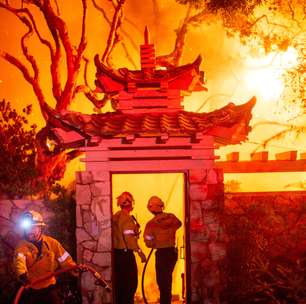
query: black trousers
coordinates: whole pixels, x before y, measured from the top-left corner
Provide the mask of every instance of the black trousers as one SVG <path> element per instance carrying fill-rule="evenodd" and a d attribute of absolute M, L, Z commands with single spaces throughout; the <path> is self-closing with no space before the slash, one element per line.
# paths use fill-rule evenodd
<path fill-rule="evenodd" d="M 156 272 L 156 276 L 157 282 L 160 292 L 160 304 L 171 304 L 171 300 L 172 294 L 171 295 L 172 285 L 172 275 L 178 256 L 177 251 L 173 246 L 168 248 L 161 248 L 157 249 L 155 254 L 156 258 L 156 266 L 155 264 Z"/>
<path fill-rule="evenodd" d="M 23 292 L 21 299 L 20 304 L 60 304 L 62 303 L 58 293 L 58 291 L 55 285 L 51 285 L 46 288 L 40 289 L 28 289 Z"/>
<path fill-rule="evenodd" d="M 134 296 L 137 288 L 138 282 L 138 277 L 136 260 L 134 254 L 132 250 L 114 249 L 114 279 L 115 283 L 114 287 L 115 303 L 118 304 L 134 304 Z"/>

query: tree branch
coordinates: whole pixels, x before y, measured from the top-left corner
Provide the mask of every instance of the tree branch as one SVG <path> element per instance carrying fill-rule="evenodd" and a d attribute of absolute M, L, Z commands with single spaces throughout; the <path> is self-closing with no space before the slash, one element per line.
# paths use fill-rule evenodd
<path fill-rule="evenodd" d="M 306 130 L 306 127 L 302 126 L 293 126 L 283 125 L 288 128 L 278 132 L 272 136 L 263 141 L 263 142 L 260 146 L 264 148 L 266 148 L 268 144 L 276 140 L 282 139 L 288 134 L 292 132 L 294 132 L 296 135 L 297 136 L 301 134 L 305 134 Z M 270 123 L 274 125 L 278 125 L 282 126 L 282 124 L 280 123 Z M 256 150 L 260 147 L 258 147 L 252 152 L 256 152 Z M 259 124 L 259 123 L 255 125 L 258 126 Z"/>
<path fill-rule="evenodd" d="M 186 37 L 190 25 L 194 26 L 200 24 L 206 16 L 210 15 L 206 13 L 206 9 L 205 9 L 194 15 L 190 17 L 191 12 L 192 8 L 190 4 L 189 6 L 186 15 L 183 21 L 181 26 L 176 30 L 176 38 L 175 45 L 173 50 L 170 54 L 156 57 L 156 62 L 158 66 L 178 66 L 182 57 L 185 46 Z"/>
<path fill-rule="evenodd" d="M 28 32 L 23 35 L 21 39 L 21 46 L 23 53 L 26 58 L 30 63 L 34 72 L 34 77 L 33 81 L 38 81 L 39 74 L 39 70 L 35 59 L 32 55 L 30 55 L 28 48 L 26 45 L 26 40 L 33 34 L 33 30 L 30 23 L 29 23 L 27 19 L 26 19 L 24 23 L 27 24 L 28 28 Z"/>
<path fill-rule="evenodd" d="M 52 20 L 48 18 L 41 3 L 38 2 L 32 4 L 38 7 L 42 14 L 54 41 L 56 47 L 53 47 L 49 41 L 41 38 L 41 37 L 37 29 L 36 31 L 38 36 L 41 42 L 49 47 L 51 62 L 50 68 L 52 80 L 52 89 L 53 95 L 57 102 L 60 102 L 62 91 L 60 79 L 60 73 L 59 68 L 62 55 L 61 50 L 61 46 L 57 30 L 54 27 Z M 59 9 L 57 1 L 55 1 L 56 9 L 59 14 Z M 34 19 L 31 13 L 31 19 L 33 23 L 34 23 Z M 34 24 L 34 28 L 37 28 L 35 24 Z"/>
<path fill-rule="evenodd" d="M 112 51 L 114 47 L 118 42 L 118 30 L 121 24 L 122 14 L 123 5 L 125 0 L 119 0 L 117 6 L 115 6 L 115 12 L 113 17 L 111 26 L 107 42 L 106 48 L 102 56 L 102 63 L 107 64 L 105 65 L 110 65 L 109 58 Z"/>
<path fill-rule="evenodd" d="M 81 37 L 80 42 L 78 48 L 78 55 L 76 59 L 76 63 L 75 64 L 79 66 L 81 61 L 82 55 L 87 45 L 86 38 L 86 26 L 87 8 L 87 2 L 86 0 L 82 0 L 83 11 L 82 18 L 82 26 Z"/>
<path fill-rule="evenodd" d="M 86 46 L 86 22 L 87 0 L 82 0 L 83 11 L 82 22 L 82 30 L 80 42 L 78 48 L 75 48 L 71 42 L 65 21 L 59 17 L 59 8 L 56 1 L 56 12 L 54 11 L 50 0 L 36 1 L 33 4 L 37 6 L 43 14 L 56 45 L 56 53 L 51 59 L 51 70 L 53 86 L 53 94 L 57 101 L 56 108 L 58 110 L 66 109 L 71 103 L 80 67 L 81 58 Z M 67 72 L 67 77 L 63 92 L 61 88 L 60 75 L 61 43 L 65 49 Z"/>
<path fill-rule="evenodd" d="M 48 120 L 50 109 L 47 103 L 46 103 L 44 95 L 37 80 L 32 77 L 29 72 L 25 65 L 19 60 L 15 57 L 3 51 L 0 51 L 0 57 L 1 57 L 13 65 L 22 72 L 23 75 L 26 81 L 30 83 L 32 85 L 34 92 L 38 99 L 43 117 L 47 120 Z"/>
<path fill-rule="evenodd" d="M 164 66 L 166 67 L 171 66 L 175 66 L 179 65 L 179 62 L 182 56 L 186 38 L 186 36 L 189 24 L 189 17 L 191 10 L 191 6 L 189 5 L 186 15 L 183 21 L 181 26 L 176 30 L 176 38 L 174 47 L 173 51 L 169 54 L 167 55 L 159 56 L 156 58 L 156 62 L 157 66 Z"/>
<path fill-rule="evenodd" d="M 50 0 L 46 0 L 41 4 L 36 2 L 36 5 L 39 7 L 48 23 L 49 28 L 55 40 L 57 46 L 57 50 L 61 49 L 60 48 L 59 39 L 63 45 L 65 50 L 67 70 L 67 77 L 64 90 L 62 92 L 59 88 L 60 83 L 59 78 L 59 71 L 60 53 L 57 53 L 57 56 L 52 67 L 55 73 L 54 78 L 56 87 L 54 88 L 57 92 L 57 100 L 56 109 L 59 110 L 66 109 L 71 102 L 77 74 L 79 72 L 75 68 L 75 49 L 71 43 L 69 35 L 66 24 L 58 15 L 53 9 L 51 5 Z M 60 97 L 58 94 L 60 92 Z"/>
<path fill-rule="evenodd" d="M 102 7 L 97 4 L 95 0 L 92 0 L 92 2 L 95 8 L 101 13 L 103 17 L 111 28 L 112 25 L 112 22 L 108 17 L 105 11 Z M 122 35 L 126 37 L 130 42 L 133 48 L 138 52 L 138 46 L 133 39 L 130 34 L 128 34 L 122 27 L 121 30 Z M 137 67 L 132 57 L 129 53 L 128 49 L 125 43 L 122 40 L 121 44 L 123 48 L 127 58 L 131 63 L 136 70 Z M 131 21 L 125 18 L 126 22 L 127 22 L 133 26 L 140 32 L 141 32 L 135 24 Z"/>

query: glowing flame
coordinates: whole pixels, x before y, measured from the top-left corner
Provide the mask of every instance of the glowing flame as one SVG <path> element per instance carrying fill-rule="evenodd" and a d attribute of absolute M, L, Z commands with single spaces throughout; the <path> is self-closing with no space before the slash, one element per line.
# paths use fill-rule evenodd
<path fill-rule="evenodd" d="M 48 138 L 47 137 L 46 144 L 50 152 L 53 152 L 56 146 L 56 143 L 52 140 L 51 140 Z"/>
<path fill-rule="evenodd" d="M 281 54 L 280 53 L 281 58 L 281 62 L 283 67 L 291 68 L 297 66 L 298 62 L 298 54 L 297 50 L 291 47 L 287 49 L 287 51 Z"/>
<path fill-rule="evenodd" d="M 298 61 L 298 55 L 297 51 L 293 48 L 288 48 L 287 52 L 281 53 L 271 53 L 266 56 L 258 58 L 248 58 L 246 62 L 248 69 L 245 76 L 245 81 L 248 88 L 256 94 L 259 98 L 267 102 L 271 102 L 275 101 L 279 99 L 284 89 L 284 85 L 282 77 L 285 71 L 297 65 Z"/>
<path fill-rule="evenodd" d="M 249 71 L 246 76 L 246 83 L 248 88 L 259 93 L 258 95 L 265 101 L 270 101 L 277 100 L 281 95 L 284 89 L 283 84 L 277 72 L 269 67 L 265 68 L 261 68 L 257 70 Z"/>

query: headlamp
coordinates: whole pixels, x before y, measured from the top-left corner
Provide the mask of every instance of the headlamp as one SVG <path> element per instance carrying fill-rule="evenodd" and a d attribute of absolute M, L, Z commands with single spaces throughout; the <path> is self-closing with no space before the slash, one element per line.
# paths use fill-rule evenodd
<path fill-rule="evenodd" d="M 33 224 L 33 222 L 28 216 L 27 218 L 23 218 L 21 221 L 20 225 L 22 229 L 27 230 L 31 228 Z"/>
<path fill-rule="evenodd" d="M 37 212 L 32 210 L 29 211 L 24 213 L 21 217 L 19 223 L 20 228 L 24 230 L 29 230 L 34 226 L 46 226 L 41 215 Z"/>

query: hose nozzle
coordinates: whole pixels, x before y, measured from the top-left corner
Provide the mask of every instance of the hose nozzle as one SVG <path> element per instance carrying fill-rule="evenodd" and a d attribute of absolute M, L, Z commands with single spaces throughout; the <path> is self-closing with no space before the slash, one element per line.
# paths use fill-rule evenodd
<path fill-rule="evenodd" d="M 111 291 L 112 289 L 108 283 L 103 279 L 100 273 L 96 272 L 93 273 L 93 274 L 96 280 L 96 284 L 101 286 L 107 290 L 107 291 Z"/>

